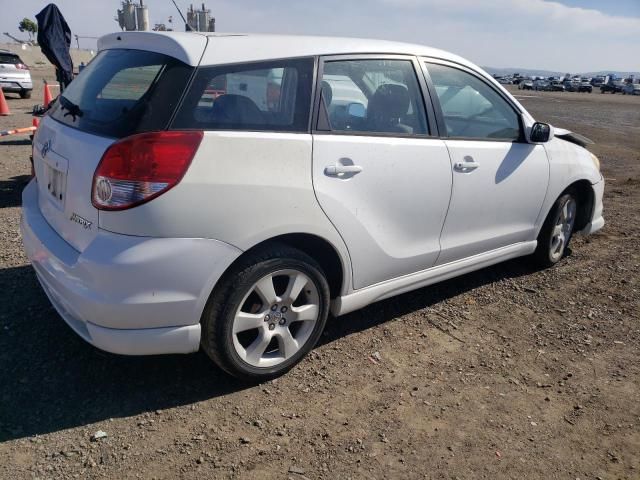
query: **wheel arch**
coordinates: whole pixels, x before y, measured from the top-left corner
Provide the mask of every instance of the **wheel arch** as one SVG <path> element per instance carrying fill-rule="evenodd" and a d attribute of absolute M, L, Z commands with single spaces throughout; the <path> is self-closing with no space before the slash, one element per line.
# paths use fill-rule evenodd
<path fill-rule="evenodd" d="M 578 206 L 574 228 L 574 231 L 578 232 L 586 227 L 590 220 L 593 212 L 595 201 L 595 194 L 591 183 L 587 180 L 583 179 L 574 182 L 565 189 L 560 195 L 571 193 L 575 195 Z"/>
<path fill-rule="evenodd" d="M 568 186 L 553 198 L 553 200 L 548 207 L 543 217 L 541 217 L 541 222 L 535 235 L 539 235 L 541 229 L 552 210 L 558 198 L 568 193 L 572 193 L 576 198 L 578 208 L 573 232 L 577 232 L 585 228 L 590 221 L 595 204 L 595 193 L 593 189 L 592 184 L 589 180 L 583 179 L 574 181 Z"/>
<path fill-rule="evenodd" d="M 283 244 L 301 251 L 307 254 L 317 262 L 325 273 L 330 289 L 331 299 L 342 296 L 344 287 L 349 284 L 350 274 L 350 261 L 342 256 L 333 244 L 319 235 L 307 233 L 288 233 L 278 235 L 261 241 L 246 250 L 227 267 L 217 284 L 236 267 L 238 263 L 242 262 L 247 255 L 261 249 L 269 248 L 270 244 Z"/>

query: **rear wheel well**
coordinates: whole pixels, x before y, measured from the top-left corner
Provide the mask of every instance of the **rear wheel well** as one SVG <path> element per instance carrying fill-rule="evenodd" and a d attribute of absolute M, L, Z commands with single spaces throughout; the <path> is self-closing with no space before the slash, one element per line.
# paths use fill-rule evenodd
<path fill-rule="evenodd" d="M 330 297 L 333 298 L 340 296 L 344 280 L 344 271 L 340 257 L 334 247 L 327 241 L 322 238 L 311 234 L 295 233 L 277 236 L 264 241 L 254 246 L 245 252 L 228 267 L 223 276 L 225 276 L 234 270 L 234 267 L 245 258 L 248 253 L 258 250 L 268 249 L 273 244 L 283 244 L 301 251 L 305 253 L 316 261 L 322 269 L 329 285 L 330 293 Z"/>
<path fill-rule="evenodd" d="M 330 294 L 331 298 L 336 298 L 341 294 L 344 278 L 344 272 L 341 260 L 339 255 L 331 244 L 320 237 L 314 235 L 301 233 L 299 234 L 286 234 L 272 239 L 263 243 L 276 242 L 283 243 L 293 248 L 301 250 L 318 262 L 325 274 L 330 288 Z"/>
<path fill-rule="evenodd" d="M 593 189 L 590 182 L 586 180 L 580 180 L 570 185 L 562 194 L 570 193 L 575 197 L 578 206 L 574 228 L 574 231 L 579 231 L 585 228 L 591 219 L 593 211 L 595 197 Z"/>

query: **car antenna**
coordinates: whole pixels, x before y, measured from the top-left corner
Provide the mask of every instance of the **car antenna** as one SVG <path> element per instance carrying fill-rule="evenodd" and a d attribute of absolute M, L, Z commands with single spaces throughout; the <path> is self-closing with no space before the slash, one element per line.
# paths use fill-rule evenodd
<path fill-rule="evenodd" d="M 171 0 L 175 7 L 178 11 L 185 25 L 185 31 L 193 31 L 193 28 L 189 25 L 181 11 L 177 5 L 175 1 L 176 0 Z"/>

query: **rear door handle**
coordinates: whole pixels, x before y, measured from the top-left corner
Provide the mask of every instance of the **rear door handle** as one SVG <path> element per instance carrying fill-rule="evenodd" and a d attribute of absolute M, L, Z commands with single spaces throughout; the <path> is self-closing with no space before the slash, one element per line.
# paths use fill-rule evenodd
<path fill-rule="evenodd" d="M 337 164 L 333 165 L 325 166 L 324 173 L 329 176 L 337 176 L 343 174 L 349 174 L 354 175 L 362 172 L 363 168 L 357 165 L 348 165 Z"/>

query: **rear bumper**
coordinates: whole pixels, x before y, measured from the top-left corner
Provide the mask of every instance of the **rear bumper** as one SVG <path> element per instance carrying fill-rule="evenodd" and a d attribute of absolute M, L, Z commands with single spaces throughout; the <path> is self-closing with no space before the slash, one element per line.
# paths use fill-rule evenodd
<path fill-rule="evenodd" d="M 3 91 L 10 92 L 19 92 L 25 90 L 33 90 L 33 85 L 31 81 L 27 81 L 15 80 L 11 80 L 0 80 L 0 86 Z"/>
<path fill-rule="evenodd" d="M 240 255 L 241 251 L 230 245 L 215 240 L 201 239 L 133 237 L 100 230 L 92 243 L 81 253 L 77 252 L 52 229 L 40 213 L 36 185 L 33 180 L 23 191 L 23 213 L 21 227 L 25 250 L 47 295 L 58 312 L 74 331 L 94 346 L 113 353 L 135 355 L 194 352 L 199 348 L 201 314 L 212 289 L 226 268 Z"/>

